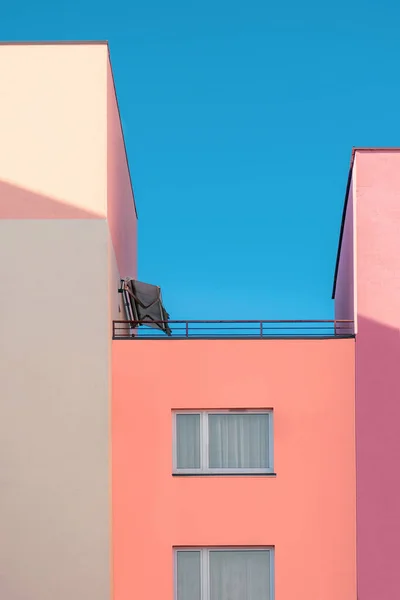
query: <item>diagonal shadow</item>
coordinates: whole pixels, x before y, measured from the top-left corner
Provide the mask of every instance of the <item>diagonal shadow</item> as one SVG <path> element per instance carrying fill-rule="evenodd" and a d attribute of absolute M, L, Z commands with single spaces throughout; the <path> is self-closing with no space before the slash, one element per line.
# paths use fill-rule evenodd
<path fill-rule="evenodd" d="M 5 181 L 0 181 L 0 219 L 106 219 L 105 215 L 77 207 L 39 193 L 34 192 Z"/>

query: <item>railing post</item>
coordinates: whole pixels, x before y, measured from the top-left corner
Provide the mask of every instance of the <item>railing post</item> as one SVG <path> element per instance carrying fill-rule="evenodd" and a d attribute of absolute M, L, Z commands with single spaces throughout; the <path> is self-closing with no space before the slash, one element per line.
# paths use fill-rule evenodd
<path fill-rule="evenodd" d="M 187 320 L 186 322 L 186 338 L 190 337 L 189 336 L 189 324 Z"/>
<path fill-rule="evenodd" d="M 263 323 L 264 322 L 260 321 L 260 336 L 262 339 L 263 335 Z"/>

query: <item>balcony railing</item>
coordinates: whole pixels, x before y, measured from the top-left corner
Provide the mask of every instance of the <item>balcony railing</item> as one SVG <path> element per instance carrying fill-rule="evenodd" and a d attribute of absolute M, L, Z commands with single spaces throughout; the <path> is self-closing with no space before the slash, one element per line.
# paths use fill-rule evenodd
<path fill-rule="evenodd" d="M 214 320 L 200 321 L 190 320 L 148 322 L 149 324 L 163 326 L 168 325 L 172 335 L 167 336 L 159 327 L 140 326 L 146 322 L 139 323 L 134 321 L 113 321 L 113 339 L 129 339 L 133 340 L 152 339 L 257 339 L 306 338 L 348 338 L 354 336 L 354 321 L 344 320 Z"/>

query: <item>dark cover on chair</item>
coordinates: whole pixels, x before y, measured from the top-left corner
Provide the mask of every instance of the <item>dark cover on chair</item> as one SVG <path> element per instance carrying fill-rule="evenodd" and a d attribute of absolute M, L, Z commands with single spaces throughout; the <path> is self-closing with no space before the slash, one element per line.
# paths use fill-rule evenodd
<path fill-rule="evenodd" d="M 166 311 L 163 305 L 160 287 L 135 280 L 127 277 L 124 281 L 124 288 L 128 294 L 134 320 L 140 325 L 144 325 L 163 330 L 167 335 L 171 335 L 171 331 L 168 325 L 169 315 Z M 161 324 L 160 321 L 166 321 Z"/>

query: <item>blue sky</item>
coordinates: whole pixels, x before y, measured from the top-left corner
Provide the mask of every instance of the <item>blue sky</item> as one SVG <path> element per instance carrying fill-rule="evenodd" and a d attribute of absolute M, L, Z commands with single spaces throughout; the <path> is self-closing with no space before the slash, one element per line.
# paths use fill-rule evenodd
<path fill-rule="evenodd" d="M 265 0 L 137 1 L 72 0 L 65 2 L 23 0 L 2 5 L 0 24 L 1 40 L 58 40 L 105 39 L 109 41 L 139 216 L 139 278 L 162 286 L 166 306 L 173 319 L 239 318 L 243 319 L 330 318 L 332 314 L 331 288 L 351 146 L 400 146 L 399 90 L 400 8 L 397 2 L 345 1 L 324 4 L 316 0 L 269 2 Z"/>

